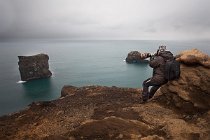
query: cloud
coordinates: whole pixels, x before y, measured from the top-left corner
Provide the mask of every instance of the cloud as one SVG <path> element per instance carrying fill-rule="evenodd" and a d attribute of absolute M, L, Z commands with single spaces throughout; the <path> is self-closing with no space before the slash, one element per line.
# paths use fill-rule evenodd
<path fill-rule="evenodd" d="M 180 1 L 164 0 L 87 0 L 29 0 L 0 0 L 0 39 L 27 38 L 50 38 L 81 39 L 210 39 L 210 14 L 210 2 L 207 0 L 197 1 L 199 0 L 184 0 Z"/>

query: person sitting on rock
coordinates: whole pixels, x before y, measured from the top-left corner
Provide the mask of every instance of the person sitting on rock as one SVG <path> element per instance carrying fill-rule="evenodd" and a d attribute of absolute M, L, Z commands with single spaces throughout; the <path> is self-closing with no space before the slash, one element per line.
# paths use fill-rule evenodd
<path fill-rule="evenodd" d="M 153 55 L 146 53 L 147 57 L 150 57 L 149 65 L 153 68 L 153 76 L 150 78 L 149 78 L 143 82 L 143 89 L 142 96 L 143 102 L 145 102 L 149 99 L 153 97 L 155 93 L 163 84 L 167 83 L 167 80 L 165 78 L 165 73 L 164 69 L 165 63 L 167 59 L 173 59 L 173 55 L 170 51 L 166 51 L 166 46 L 159 46 L 158 52 Z M 151 87 L 150 91 L 148 91 L 150 86 L 152 86 Z M 144 55 L 143 57 L 145 57 Z"/>

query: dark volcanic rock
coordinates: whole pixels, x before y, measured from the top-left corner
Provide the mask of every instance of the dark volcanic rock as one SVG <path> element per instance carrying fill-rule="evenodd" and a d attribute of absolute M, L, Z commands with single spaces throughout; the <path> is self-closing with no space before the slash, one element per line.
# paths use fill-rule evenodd
<path fill-rule="evenodd" d="M 148 60 L 145 60 L 145 58 L 141 58 L 141 53 L 137 51 L 132 51 L 129 53 L 128 54 L 126 58 L 126 62 L 129 63 L 148 63 Z"/>
<path fill-rule="evenodd" d="M 19 60 L 18 65 L 19 65 L 19 69 L 22 81 L 26 81 L 34 79 L 45 78 L 50 77 L 52 74 L 49 69 L 49 63 L 48 65 L 49 56 L 45 54 L 37 54 L 39 55 L 29 56 L 18 56 Z"/>

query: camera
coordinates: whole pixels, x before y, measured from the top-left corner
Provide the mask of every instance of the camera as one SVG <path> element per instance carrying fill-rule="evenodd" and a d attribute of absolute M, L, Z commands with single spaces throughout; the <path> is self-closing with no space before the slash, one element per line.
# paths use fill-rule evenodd
<path fill-rule="evenodd" d="M 162 46 L 159 46 L 158 52 L 161 52 L 166 50 L 166 46 L 160 45 Z"/>

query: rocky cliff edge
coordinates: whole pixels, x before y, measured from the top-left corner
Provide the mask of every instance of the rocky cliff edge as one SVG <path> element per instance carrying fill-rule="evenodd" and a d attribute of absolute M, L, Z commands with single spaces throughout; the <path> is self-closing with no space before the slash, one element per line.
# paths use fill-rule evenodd
<path fill-rule="evenodd" d="M 181 76 L 179 80 L 169 82 L 160 89 L 152 100 L 144 104 L 140 104 L 141 96 L 141 89 L 126 88 L 95 86 L 80 87 L 66 86 L 63 87 L 60 98 L 56 100 L 47 102 L 38 102 L 30 104 L 28 108 L 20 112 L 5 116 L 0 117 L 0 139 L 34 139 L 59 140 L 90 139 L 98 139 L 102 140 L 113 139 L 133 139 L 152 140 L 175 139 L 175 140 L 190 139 L 194 140 L 199 139 L 206 140 L 210 139 L 210 85 L 210 71 L 208 66 L 210 57 L 197 50 L 183 51 L 178 57 L 177 60 L 181 62 Z"/>

